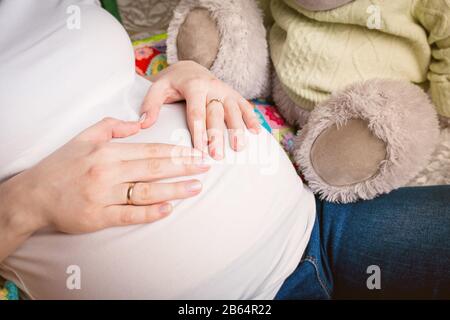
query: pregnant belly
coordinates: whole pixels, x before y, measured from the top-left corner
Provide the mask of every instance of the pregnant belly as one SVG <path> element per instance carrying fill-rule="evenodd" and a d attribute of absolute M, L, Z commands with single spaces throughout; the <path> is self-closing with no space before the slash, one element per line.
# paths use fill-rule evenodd
<path fill-rule="evenodd" d="M 167 298 L 272 298 L 285 278 L 292 272 L 299 260 L 307 243 L 314 218 L 314 200 L 310 192 L 304 188 L 289 160 L 269 134 L 264 132 L 257 136 L 248 133 L 249 145 L 243 152 L 235 153 L 228 148 L 224 161 L 213 162 L 210 172 L 198 177 L 204 185 L 202 193 L 195 198 L 174 202 L 174 211 L 170 216 L 154 224 L 115 228 L 84 235 L 69 235 L 57 233 L 49 229 L 43 230 L 35 234 L 18 250 L 3 263 L 2 275 L 14 280 L 33 298 L 134 298 L 138 299 Z M 138 142 L 155 142 L 190 145 L 190 136 L 187 130 L 183 104 L 163 107 L 158 122 L 152 127 L 124 141 L 131 143 Z M 79 275 L 80 290 L 70 285 L 71 277 Z"/>

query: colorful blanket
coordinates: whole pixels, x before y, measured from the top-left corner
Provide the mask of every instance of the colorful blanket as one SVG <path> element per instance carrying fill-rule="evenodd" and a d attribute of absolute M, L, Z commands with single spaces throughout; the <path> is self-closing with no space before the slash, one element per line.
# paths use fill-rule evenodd
<path fill-rule="evenodd" d="M 0 300 L 19 300 L 19 293 L 18 289 L 14 283 L 10 281 L 6 281 L 3 286 L 2 288 L 0 285 Z"/>

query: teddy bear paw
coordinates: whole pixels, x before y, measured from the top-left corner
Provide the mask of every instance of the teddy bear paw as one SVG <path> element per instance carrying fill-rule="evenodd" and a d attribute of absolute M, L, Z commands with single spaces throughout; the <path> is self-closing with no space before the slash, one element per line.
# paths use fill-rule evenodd
<path fill-rule="evenodd" d="M 395 80 L 374 79 L 352 85 L 341 91 L 331 95 L 330 99 L 320 104 L 311 112 L 307 123 L 295 140 L 294 158 L 312 190 L 328 201 L 345 203 L 365 199 L 371 199 L 405 185 L 426 166 L 438 140 L 439 128 L 436 112 L 426 93 L 417 86 L 405 81 Z"/>
<path fill-rule="evenodd" d="M 270 83 L 269 79 L 270 69 L 269 53 L 262 13 L 259 9 L 256 1 L 241 0 L 237 1 L 207 0 L 181 0 L 174 11 L 168 30 L 167 47 L 167 60 L 170 65 L 182 60 L 193 60 L 210 70 L 212 74 L 232 87 L 247 99 L 266 97 L 270 92 Z"/>
<path fill-rule="evenodd" d="M 182 25 L 180 27 L 177 38 L 177 46 L 178 60 L 191 60 L 196 62 L 209 69 L 216 58 L 219 48 L 219 33 L 215 22 L 210 15 L 208 10 L 201 8 L 197 8 L 190 11 Z"/>
<path fill-rule="evenodd" d="M 368 126 L 368 122 L 361 119 L 351 119 L 339 127 L 335 124 L 327 128 L 317 137 L 312 146 L 310 156 L 312 166 L 321 179 L 328 184 L 334 186 L 347 186 L 366 181 L 375 175 L 380 170 L 380 165 L 386 158 L 386 145 L 384 141 L 373 135 Z"/>

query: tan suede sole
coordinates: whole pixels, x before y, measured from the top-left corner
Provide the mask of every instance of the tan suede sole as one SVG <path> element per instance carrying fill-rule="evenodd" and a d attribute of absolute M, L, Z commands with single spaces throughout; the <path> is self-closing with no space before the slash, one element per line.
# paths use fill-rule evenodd
<path fill-rule="evenodd" d="M 311 162 L 317 174 L 327 183 L 334 186 L 345 186 L 366 181 L 372 177 L 378 172 L 381 161 L 386 160 L 386 146 L 384 142 L 373 135 L 368 126 L 368 122 L 361 119 L 350 119 L 344 126 L 338 127 L 334 125 L 324 130 L 317 138 L 314 142 L 311 151 Z"/>
<path fill-rule="evenodd" d="M 202 8 L 198 8 L 191 11 L 187 16 L 185 21 L 181 26 L 177 38 L 178 60 L 192 60 L 209 69 L 213 64 L 216 58 L 219 48 L 220 38 L 216 23 L 212 18 L 208 10 Z"/>

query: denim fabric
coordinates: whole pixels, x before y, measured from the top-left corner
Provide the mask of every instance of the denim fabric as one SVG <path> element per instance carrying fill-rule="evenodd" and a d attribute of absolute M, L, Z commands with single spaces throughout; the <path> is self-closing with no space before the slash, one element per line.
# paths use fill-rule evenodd
<path fill-rule="evenodd" d="M 309 244 L 297 268 L 286 280 L 277 295 L 275 299 L 296 299 L 365 298 L 369 299 L 410 298 L 450 298 L 450 186 L 423 187 L 403 188 L 369 201 L 362 201 L 350 204 L 335 204 L 316 200 L 317 216 Z M 380 289 L 368 289 L 367 280 L 372 283 L 373 270 L 367 270 L 372 265 L 379 266 Z"/>

